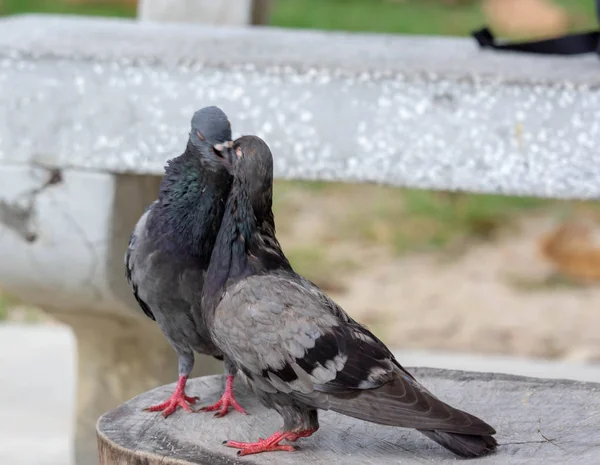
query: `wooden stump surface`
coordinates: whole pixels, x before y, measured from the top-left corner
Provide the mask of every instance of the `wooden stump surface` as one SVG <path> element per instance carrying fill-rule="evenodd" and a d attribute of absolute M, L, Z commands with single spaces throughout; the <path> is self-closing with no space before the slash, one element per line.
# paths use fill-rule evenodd
<path fill-rule="evenodd" d="M 174 391 L 174 384 L 158 388 L 140 395 L 101 417 L 97 425 L 100 465 L 212 465 L 255 464 L 275 465 L 296 464 L 359 464 L 372 465 L 433 463 L 438 464 L 455 463 L 457 457 L 415 431 L 372 424 L 330 412 L 320 412 L 321 429 L 311 437 L 298 441 L 299 450 L 295 452 L 274 452 L 237 458 L 236 450 L 221 445 L 226 440 L 252 441 L 273 434 L 282 424 L 277 414 L 262 407 L 239 381 L 235 389 L 238 400 L 250 415 L 243 416 L 233 410 L 223 419 L 214 418 L 213 413 L 189 413 L 179 409 L 165 420 L 161 414 L 143 411 L 144 407 L 164 401 Z M 477 464 L 600 464 L 600 384 L 560 380 L 547 380 L 498 374 L 476 373 L 420 368 L 412 368 L 411 372 L 439 397 L 453 405 L 479 416 L 496 428 L 499 447 L 495 454 L 476 459 Z M 218 401 L 224 383 L 222 375 L 189 380 L 187 394 L 201 396 L 200 406 Z"/>

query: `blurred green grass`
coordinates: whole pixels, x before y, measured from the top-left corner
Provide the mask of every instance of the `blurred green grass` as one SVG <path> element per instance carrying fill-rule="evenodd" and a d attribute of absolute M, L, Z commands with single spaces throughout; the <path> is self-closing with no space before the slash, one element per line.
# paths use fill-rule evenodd
<path fill-rule="evenodd" d="M 312 231 L 308 240 L 320 242 L 324 250 L 320 252 L 314 252 L 314 257 L 320 257 L 319 263 L 324 263 L 325 250 L 337 240 L 372 246 L 380 245 L 399 255 L 415 251 L 422 252 L 460 249 L 473 240 L 483 241 L 494 239 L 499 231 L 511 227 L 513 220 L 523 214 L 552 210 L 554 217 L 571 209 L 571 202 L 557 201 L 527 197 L 510 197 L 487 194 L 471 194 L 404 189 L 372 184 L 352 185 L 338 183 L 318 184 L 316 190 L 312 183 L 279 181 L 276 184 L 274 209 L 279 231 L 284 236 L 293 235 L 293 229 L 303 226 L 293 222 L 296 216 L 302 222 L 307 210 L 313 211 L 307 220 L 316 217 L 318 222 L 326 222 L 327 226 L 318 232 Z M 301 237 L 295 239 L 294 243 L 303 241 Z"/>
<path fill-rule="evenodd" d="M 479 0 L 468 1 L 452 5 L 445 4 L 437 0 L 285 0 L 276 0 L 277 4 L 272 15 L 272 23 L 281 27 L 312 28 L 317 29 L 412 34 L 467 36 L 475 29 L 480 28 L 485 22 Z M 555 2 L 566 8 L 572 20 L 571 30 L 583 30 L 597 27 L 595 16 L 595 7 L 592 0 L 563 0 Z"/>
<path fill-rule="evenodd" d="M 2 321 L 8 318 L 8 307 L 7 303 L 0 293 L 0 321 Z"/>
<path fill-rule="evenodd" d="M 9 310 L 17 304 L 17 300 L 8 295 L 0 289 L 0 321 L 6 320 L 9 315 Z"/>
<path fill-rule="evenodd" d="M 96 16 L 123 17 L 134 17 L 136 13 L 136 9 L 134 5 L 123 3 L 117 1 L 93 2 L 85 3 L 85 0 L 78 1 L 54 0 L 0 0 L 0 14 L 7 15 L 30 13 L 74 14 Z"/>
<path fill-rule="evenodd" d="M 496 195 L 468 195 L 456 193 L 434 192 L 415 190 L 401 190 L 396 193 L 390 193 L 374 207 L 372 220 L 367 222 L 361 221 L 368 212 L 359 213 L 355 210 L 348 217 L 347 229 L 359 234 L 358 239 L 376 243 L 387 242 L 394 252 L 400 254 L 415 251 L 434 251 L 442 249 L 455 249 L 462 246 L 471 239 L 486 240 L 494 239 L 499 229 L 509 223 L 514 214 L 540 209 L 550 202 L 539 199 L 520 197 L 504 197 Z"/>
<path fill-rule="evenodd" d="M 466 36 L 485 22 L 480 6 L 480 2 L 476 0 L 461 2 L 455 5 L 448 5 L 438 0 L 275 0 L 275 4 L 271 17 L 271 24 L 283 27 L 354 31 L 365 31 L 387 33 L 446 35 Z M 66 0 L 1 0 L 0 14 L 37 13 L 81 14 L 88 15 L 130 17 L 135 16 L 136 10 L 135 5 L 127 2 L 97 0 L 93 2 Z M 572 19 L 572 30 L 596 28 L 594 0 L 555 0 L 567 9 Z"/>

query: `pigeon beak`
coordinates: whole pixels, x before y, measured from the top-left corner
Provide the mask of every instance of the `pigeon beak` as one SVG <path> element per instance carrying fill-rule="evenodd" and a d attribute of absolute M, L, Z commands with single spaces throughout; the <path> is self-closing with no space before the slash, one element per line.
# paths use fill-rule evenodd
<path fill-rule="evenodd" d="M 214 149 L 221 154 L 222 158 L 227 161 L 231 166 L 234 162 L 234 158 L 232 149 L 233 145 L 233 141 L 225 141 L 225 142 L 212 145 Z"/>
<path fill-rule="evenodd" d="M 233 146 L 233 141 L 226 141 L 224 142 L 213 145 L 214 149 L 220 152 L 222 152 L 227 149 L 231 149 Z"/>

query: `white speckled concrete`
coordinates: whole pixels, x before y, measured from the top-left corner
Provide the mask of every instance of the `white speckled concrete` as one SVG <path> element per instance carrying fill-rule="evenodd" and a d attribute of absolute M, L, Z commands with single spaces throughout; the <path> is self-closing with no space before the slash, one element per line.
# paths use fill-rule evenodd
<path fill-rule="evenodd" d="M 135 21 L 32 16 L 0 20 L 0 160 L 16 164 L 32 162 L 118 172 L 161 173 L 165 160 L 181 153 L 193 111 L 208 104 L 219 104 L 231 118 L 234 135 L 253 133 L 263 137 L 274 151 L 276 177 L 289 178 L 382 182 L 402 186 L 572 198 L 600 198 L 600 76 L 597 56 L 555 57 L 480 51 L 472 39 L 439 38 L 285 30 L 274 28 L 219 28 L 199 25 L 142 23 Z"/>

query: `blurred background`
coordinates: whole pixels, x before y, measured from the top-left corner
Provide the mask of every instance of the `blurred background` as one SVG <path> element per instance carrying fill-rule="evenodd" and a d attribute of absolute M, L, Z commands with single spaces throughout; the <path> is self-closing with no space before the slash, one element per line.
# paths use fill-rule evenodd
<path fill-rule="evenodd" d="M 281 242 L 295 267 L 333 295 L 348 311 L 372 327 L 384 341 L 396 347 L 427 348 L 600 361 L 600 314 L 591 302 L 600 297 L 600 244 L 594 242 L 600 214 L 598 204 L 407 190 L 379 186 L 277 181 L 275 200 L 276 219 Z M 465 36 L 487 23 L 502 35 L 517 38 L 544 37 L 597 27 L 593 1 L 583 0 L 275 0 L 269 23 L 281 27 Z M 0 15 L 34 12 L 135 17 L 137 0 L 0 0 Z M 39 311 L 19 304 L 8 295 L 0 294 L 0 319 L 40 324 L 52 323 Z"/>
<path fill-rule="evenodd" d="M 589 363 L 600 362 L 600 206 L 594 202 L 574 202 L 410 190 L 371 185 L 275 181 L 275 213 L 279 239 L 297 271 L 316 282 L 357 319 L 369 325 L 373 331 L 394 349 L 434 350 L 449 353 L 511 355 Z M 549 37 L 598 27 L 592 0 L 274 0 L 269 24 L 282 27 L 394 33 L 465 36 L 486 24 L 505 37 L 517 39 Z M 72 371 L 73 341 L 52 330 L 59 324 L 37 308 L 28 307 L 3 291 L 0 282 L 0 321 L 31 325 L 27 346 L 50 354 L 54 347 L 58 355 L 50 361 L 18 362 L 22 369 L 38 370 L 41 362 L 49 377 L 66 375 Z M 0 16 L 27 13 L 50 13 L 129 17 L 136 17 L 137 0 L 0 0 Z M 16 361 L 0 353 L 3 368 Z M 10 337 L 23 337 L 1 332 L 4 344 L 12 344 Z M 58 406 L 53 414 L 65 414 L 65 409 Z M 59 366 L 58 360 L 70 360 Z M 72 395 L 73 387 L 64 388 Z"/>

